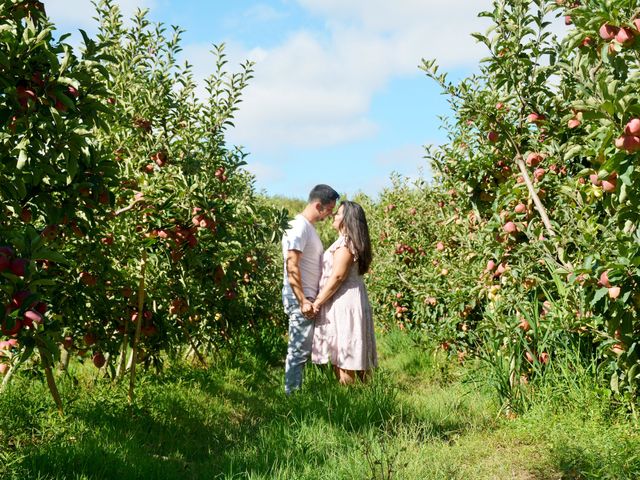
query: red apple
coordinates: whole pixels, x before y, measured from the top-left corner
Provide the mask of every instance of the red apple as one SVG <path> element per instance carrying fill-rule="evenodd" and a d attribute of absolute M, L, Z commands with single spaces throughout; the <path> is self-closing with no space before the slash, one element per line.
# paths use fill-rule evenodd
<path fill-rule="evenodd" d="M 635 37 L 635 33 L 631 28 L 627 27 L 621 27 L 615 36 L 615 40 L 619 43 L 626 46 L 630 44 L 634 41 Z"/>
<path fill-rule="evenodd" d="M 627 135 L 640 135 L 640 118 L 634 118 L 630 120 L 629 121 L 625 127 L 624 133 Z"/>
<path fill-rule="evenodd" d="M 485 270 L 485 271 L 489 272 L 493 270 L 495 268 L 496 264 L 494 260 L 489 260 L 487 263 Z"/>
<path fill-rule="evenodd" d="M 523 203 L 519 203 L 515 206 L 514 211 L 517 214 L 521 214 L 526 212 L 526 207 Z"/>
<path fill-rule="evenodd" d="M 517 232 L 518 231 L 517 227 L 514 222 L 508 221 L 510 222 L 505 223 L 502 230 L 509 234 L 513 234 Z"/>
<path fill-rule="evenodd" d="M 640 18 L 638 18 L 633 21 L 633 25 L 635 26 L 636 30 L 638 30 L 640 33 Z"/>
<path fill-rule="evenodd" d="M 533 173 L 535 180 L 540 181 L 544 176 L 546 172 L 547 171 L 543 168 L 536 168 Z"/>
<path fill-rule="evenodd" d="M 97 278 L 89 272 L 84 271 L 80 273 L 80 282 L 87 286 L 95 286 L 97 283 Z"/>
<path fill-rule="evenodd" d="M 591 183 L 595 186 L 600 186 L 602 183 L 603 182 L 599 179 L 599 175 L 596 173 L 592 173 L 594 174 L 590 174 L 589 178 Z"/>
<path fill-rule="evenodd" d="M 582 40 L 581 45 L 583 47 L 590 47 L 594 45 L 594 41 L 591 37 L 587 36 Z"/>
<path fill-rule="evenodd" d="M 10 267 L 10 271 L 15 275 L 20 277 L 24 277 L 26 273 L 26 270 L 28 262 L 26 259 L 16 258 L 11 263 Z"/>
<path fill-rule="evenodd" d="M 498 277 L 502 275 L 507 269 L 507 265 L 503 262 L 501 262 L 497 267 L 495 272 L 494 275 L 494 276 Z"/>
<path fill-rule="evenodd" d="M 13 311 L 19 309 L 27 298 L 31 295 L 31 291 L 27 290 L 22 290 L 15 293 L 14 294 L 9 305 L 9 310 Z"/>
<path fill-rule="evenodd" d="M 530 363 L 533 363 L 535 359 L 534 358 L 532 354 L 528 351 L 525 352 L 525 356 L 526 360 Z"/>
<path fill-rule="evenodd" d="M 620 287 L 616 286 L 612 286 L 608 288 L 608 294 L 611 299 L 617 299 L 620 294 L 621 290 Z"/>
<path fill-rule="evenodd" d="M 490 141 L 488 142 L 494 143 L 498 141 L 499 137 L 498 133 L 497 132 L 492 130 L 488 133 L 487 138 Z"/>
<path fill-rule="evenodd" d="M 71 350 L 73 347 L 73 337 L 69 336 L 65 336 L 62 342 L 63 347 L 67 350 Z"/>
<path fill-rule="evenodd" d="M 108 246 L 113 244 L 114 243 L 114 239 L 112 235 L 108 235 L 100 239 L 101 243 Z"/>
<path fill-rule="evenodd" d="M 95 352 L 92 358 L 93 363 L 96 367 L 100 369 L 101 368 L 105 365 L 106 361 L 106 359 L 103 353 L 98 351 L 99 352 Z"/>
<path fill-rule="evenodd" d="M 569 120 L 568 120 L 567 124 L 568 128 L 572 129 L 576 128 L 581 125 L 581 121 L 578 118 L 574 117 Z"/>
<path fill-rule="evenodd" d="M 612 345 L 611 349 L 614 354 L 619 356 L 625 352 L 625 348 L 623 343 L 617 343 L 613 345 Z"/>
<path fill-rule="evenodd" d="M 74 87 L 70 85 L 71 86 L 68 86 L 67 90 L 70 96 L 76 99 L 79 97 L 79 91 Z"/>
<path fill-rule="evenodd" d="M 67 106 L 61 101 L 60 100 L 56 100 L 55 103 L 54 108 L 60 112 L 63 113 L 67 111 Z"/>
<path fill-rule="evenodd" d="M 87 332 L 83 337 L 84 342 L 87 346 L 91 346 L 95 344 L 97 340 L 97 337 L 95 333 L 91 332 Z"/>
<path fill-rule="evenodd" d="M 615 144 L 616 148 L 623 150 L 629 153 L 632 153 L 640 150 L 640 136 L 630 135 L 623 135 L 615 140 Z"/>
<path fill-rule="evenodd" d="M 36 311 L 43 315 L 47 312 L 48 308 L 48 306 L 45 302 L 41 301 L 40 301 L 36 303 L 34 307 Z"/>
<path fill-rule="evenodd" d="M 549 363 L 550 356 L 549 355 L 547 352 L 542 352 L 539 356 L 539 361 L 543 364 L 545 365 Z"/>
<path fill-rule="evenodd" d="M 445 250 L 445 246 L 443 242 L 437 242 L 436 247 L 437 250 L 440 251 L 440 252 Z"/>
<path fill-rule="evenodd" d="M 544 121 L 545 120 L 545 116 L 544 115 L 533 112 L 527 116 L 527 122 L 537 124 Z"/>
<path fill-rule="evenodd" d="M 31 222 L 32 218 L 32 215 L 30 210 L 28 206 L 26 206 L 22 208 L 20 213 L 20 217 L 23 222 L 27 223 Z"/>
<path fill-rule="evenodd" d="M 48 225 L 42 230 L 40 235 L 46 240 L 48 241 L 52 241 L 57 237 L 58 233 L 58 229 L 57 225 Z"/>
<path fill-rule="evenodd" d="M 608 276 L 608 271 L 603 271 L 605 272 L 602 272 L 599 278 L 598 285 L 607 288 L 611 287 Z"/>
<path fill-rule="evenodd" d="M 518 327 L 519 328 L 526 332 L 530 330 L 530 326 L 529 322 L 525 319 L 523 319 L 519 322 Z"/>
<path fill-rule="evenodd" d="M 613 172 L 608 178 L 602 181 L 602 190 L 605 192 L 610 193 L 615 191 L 617 187 L 617 173 Z"/>
<path fill-rule="evenodd" d="M 34 310 L 28 310 L 24 312 L 23 319 L 23 325 L 28 328 L 31 328 L 34 324 L 38 324 L 42 323 L 43 319 L 42 315 L 38 312 Z"/>
<path fill-rule="evenodd" d="M 159 151 L 152 155 L 151 158 L 159 167 L 163 167 L 167 162 L 167 156 L 166 152 L 162 151 Z"/>
<path fill-rule="evenodd" d="M 525 162 L 526 162 L 527 166 L 532 167 L 536 167 L 543 160 L 543 156 L 540 153 L 532 152 L 528 154 L 528 155 Z"/>
<path fill-rule="evenodd" d="M 609 41 L 614 39 L 619 32 L 619 28 L 615 26 L 605 23 L 600 27 L 599 32 L 600 37 L 604 40 Z"/>

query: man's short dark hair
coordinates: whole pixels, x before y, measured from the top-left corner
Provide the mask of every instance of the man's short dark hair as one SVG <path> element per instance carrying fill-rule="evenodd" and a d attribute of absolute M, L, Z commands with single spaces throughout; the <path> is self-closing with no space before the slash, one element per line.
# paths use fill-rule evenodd
<path fill-rule="evenodd" d="M 333 201 L 337 201 L 341 196 L 331 187 L 325 184 L 319 184 L 314 187 L 310 192 L 308 202 L 320 201 L 321 205 L 327 205 Z"/>

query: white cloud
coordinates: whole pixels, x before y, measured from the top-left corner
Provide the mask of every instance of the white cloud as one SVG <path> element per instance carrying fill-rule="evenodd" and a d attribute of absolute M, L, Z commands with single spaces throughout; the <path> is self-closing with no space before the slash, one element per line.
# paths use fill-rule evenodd
<path fill-rule="evenodd" d="M 417 167 L 425 162 L 424 158 L 425 151 L 423 147 L 415 145 L 405 145 L 403 146 L 379 153 L 375 159 L 375 163 L 381 167 L 388 168 L 391 166 L 399 167 L 401 168 L 395 168 L 399 171 L 404 171 L 417 168 Z"/>
<path fill-rule="evenodd" d="M 284 174 L 281 168 L 280 168 L 275 165 L 263 163 L 255 163 L 251 161 L 243 168 L 253 174 L 262 183 L 266 183 L 279 181 L 284 178 Z"/>
<path fill-rule="evenodd" d="M 420 179 L 431 180 L 432 176 L 431 170 L 429 164 L 424 158 L 425 150 L 423 146 L 413 145 L 406 145 L 379 153 L 375 159 L 376 168 L 388 173 L 388 178 L 393 171 L 403 176 L 413 180 Z"/>
<path fill-rule="evenodd" d="M 259 22 L 268 22 L 281 19 L 285 17 L 285 15 L 271 6 L 263 3 L 257 4 L 249 8 L 245 13 L 245 19 L 250 21 Z"/>
<path fill-rule="evenodd" d="M 230 134 L 238 143 L 274 151 L 291 146 L 312 147 L 331 146 L 372 137 L 379 129 L 368 117 L 373 97 L 393 78 L 409 75 L 422 76 L 418 66 L 422 58 L 436 58 L 444 68 L 475 65 L 484 52 L 471 36 L 471 32 L 484 30 L 483 20 L 477 18 L 477 13 L 491 4 L 489 0 L 453 0 L 443 1 L 405 0 L 393 2 L 386 1 L 298 0 L 300 4 L 325 22 L 329 33 L 302 29 L 292 33 L 284 43 L 269 49 L 260 49 L 255 68 L 255 77 L 245 92 L 243 105 L 237 115 L 236 130 Z"/>

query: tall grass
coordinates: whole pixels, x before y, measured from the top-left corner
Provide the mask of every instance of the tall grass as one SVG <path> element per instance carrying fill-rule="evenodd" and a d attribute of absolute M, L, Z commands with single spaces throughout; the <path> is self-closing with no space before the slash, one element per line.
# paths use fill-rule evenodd
<path fill-rule="evenodd" d="M 308 366 L 303 391 L 288 397 L 283 394 L 282 368 L 271 368 L 249 353 L 220 358 L 207 370 L 176 362 L 162 374 L 142 374 L 136 406 L 129 408 L 126 402 L 126 387 L 101 378 L 92 367 L 76 364 L 58 382 L 67 407 L 64 419 L 56 413 L 42 380 L 22 373 L 0 398 L 0 479 L 388 479 L 635 478 L 640 472 L 638 428 L 619 412 L 611 410 L 611 403 L 599 389 L 588 366 L 559 362 L 531 388 L 529 410 L 512 420 L 506 420 L 486 383 L 475 381 L 484 371 L 473 364 L 461 365 L 452 361 L 440 350 L 434 350 L 425 339 L 394 332 L 379 338 L 380 367 L 370 382 L 347 388 L 337 385 L 330 370 Z"/>

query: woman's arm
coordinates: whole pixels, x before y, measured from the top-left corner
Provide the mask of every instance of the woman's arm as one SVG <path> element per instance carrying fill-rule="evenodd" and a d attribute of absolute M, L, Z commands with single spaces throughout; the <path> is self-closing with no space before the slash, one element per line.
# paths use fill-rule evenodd
<path fill-rule="evenodd" d="M 333 254 L 333 264 L 330 276 L 326 283 L 316 298 L 313 305 L 315 311 L 318 311 L 321 305 L 331 298 L 349 274 L 349 269 L 353 263 L 354 257 L 347 247 L 343 246 L 338 248 Z"/>

